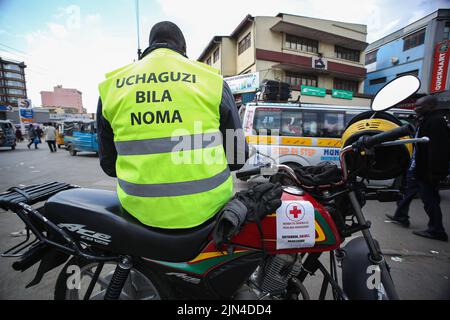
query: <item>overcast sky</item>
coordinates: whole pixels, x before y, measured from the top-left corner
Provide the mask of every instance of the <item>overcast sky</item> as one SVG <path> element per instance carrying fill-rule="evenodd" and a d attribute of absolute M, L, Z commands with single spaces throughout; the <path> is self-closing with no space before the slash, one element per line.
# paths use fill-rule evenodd
<path fill-rule="evenodd" d="M 83 105 L 90 113 L 95 111 L 98 97 L 97 86 L 107 72 L 129 63 L 135 59 L 137 46 L 135 8 L 135 0 L 44 0 L 40 1 L 20 0 L 0 0 L 0 56 L 26 62 L 26 75 L 28 94 L 35 106 L 41 106 L 40 91 L 49 90 L 59 84 L 69 88 L 76 88 L 83 92 Z M 372 42 L 440 8 L 450 8 L 450 0 L 319 0 L 189 0 L 140 0 L 141 32 L 141 47 L 145 49 L 150 28 L 154 23 L 168 19 L 178 24 L 185 34 L 190 58 L 196 59 L 209 41 L 215 35 L 229 35 L 247 14 L 273 16 L 280 12 L 312 17 L 364 24 L 368 26 L 368 42 Z"/>

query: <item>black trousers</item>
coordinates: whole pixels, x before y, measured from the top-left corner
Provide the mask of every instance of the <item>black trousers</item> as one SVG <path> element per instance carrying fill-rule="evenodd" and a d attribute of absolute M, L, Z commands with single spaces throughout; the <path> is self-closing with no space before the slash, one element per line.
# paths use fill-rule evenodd
<path fill-rule="evenodd" d="M 397 208 L 394 215 L 397 218 L 404 219 L 402 218 L 408 219 L 409 217 L 408 212 L 409 214 L 409 208 L 412 201 L 416 195 L 419 191 L 419 183 L 415 177 L 413 172 L 408 171 L 406 178 L 406 186 L 404 192 L 403 199 L 397 203 Z"/>
<path fill-rule="evenodd" d="M 429 218 L 428 231 L 439 233 L 445 232 L 442 219 L 443 219 L 442 213 L 440 205 L 439 185 L 430 183 L 414 177 L 413 173 L 408 173 L 407 178 L 407 185 L 405 190 L 404 197 L 399 203 L 395 213 L 395 217 L 408 219 L 409 206 L 418 192 L 423 202 L 425 211 Z"/>
<path fill-rule="evenodd" d="M 443 219 L 442 212 L 440 206 L 439 184 L 434 184 L 427 182 L 419 180 L 420 195 L 422 199 L 424 206 L 425 211 L 429 218 L 428 231 L 433 232 L 440 233 L 445 232 L 443 224 Z"/>
<path fill-rule="evenodd" d="M 53 140 L 51 141 L 47 141 L 47 143 L 51 152 L 56 152 L 57 150 L 56 143 L 57 142 Z"/>

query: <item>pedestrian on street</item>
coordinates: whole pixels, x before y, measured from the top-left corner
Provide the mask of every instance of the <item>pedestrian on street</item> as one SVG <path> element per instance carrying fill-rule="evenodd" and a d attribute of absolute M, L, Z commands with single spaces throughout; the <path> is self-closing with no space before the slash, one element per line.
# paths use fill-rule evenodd
<path fill-rule="evenodd" d="M 46 141 L 49 147 L 51 153 L 52 152 L 57 152 L 56 143 L 56 134 L 57 136 L 56 128 L 50 124 L 45 130 L 45 135 Z"/>
<path fill-rule="evenodd" d="M 27 146 L 29 150 L 31 148 L 29 147 L 33 144 L 35 145 L 35 149 L 38 149 L 38 146 L 36 146 L 40 143 L 36 130 L 32 124 L 30 124 L 28 128 L 28 133 L 29 141 L 30 141 L 28 145 Z"/>
<path fill-rule="evenodd" d="M 23 137 L 22 132 L 20 128 L 16 128 L 15 137 L 16 135 L 16 141 L 18 142 L 22 142 L 24 140 Z"/>
<path fill-rule="evenodd" d="M 426 96 L 417 101 L 415 110 L 418 116 L 418 127 L 416 133 L 416 138 L 427 137 L 430 139 L 429 143 L 417 144 L 414 151 L 410 166 L 405 198 L 400 203 L 394 216 L 387 216 L 392 220 L 405 226 L 409 225 L 408 209 L 414 195 L 418 191 L 423 202 L 425 211 L 429 218 L 428 228 L 422 231 L 413 231 L 414 234 L 423 237 L 444 241 L 448 241 L 448 236 L 444 228 L 442 218 L 442 212 L 440 206 L 439 182 L 448 175 L 448 164 L 450 160 L 450 133 L 442 110 L 437 109 L 437 105 L 438 99 L 434 96 Z"/>
<path fill-rule="evenodd" d="M 39 141 L 39 143 L 43 143 L 42 142 L 41 138 L 44 136 L 44 131 L 41 129 L 39 125 L 38 125 L 36 129 L 36 131 Z"/>

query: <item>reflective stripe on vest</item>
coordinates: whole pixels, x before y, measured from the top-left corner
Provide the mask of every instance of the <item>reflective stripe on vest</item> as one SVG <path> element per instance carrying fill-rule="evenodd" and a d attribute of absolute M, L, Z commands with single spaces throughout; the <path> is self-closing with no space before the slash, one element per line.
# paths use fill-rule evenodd
<path fill-rule="evenodd" d="M 196 61 L 191 61 L 168 49 L 157 49 L 137 62 L 109 73 L 106 80 L 99 85 L 99 89 L 103 107 L 103 116 L 110 124 L 114 133 L 114 140 L 117 152 L 116 170 L 118 179 L 117 190 L 120 202 L 125 209 L 143 223 L 153 227 L 177 229 L 194 227 L 200 225 L 213 216 L 228 202 L 232 195 L 232 180 L 227 163 L 220 130 L 220 115 L 219 108 L 222 96 L 223 79 L 216 71 Z"/>
<path fill-rule="evenodd" d="M 168 138 L 161 138 L 140 140 L 122 141 L 116 141 L 115 144 L 118 155 L 140 155 L 172 152 L 176 146 L 180 144 L 180 142 L 189 139 L 187 145 L 193 147 L 185 150 L 203 149 L 217 146 L 222 144 L 220 132 L 215 133 L 209 133 L 186 136 L 176 136 Z"/>
<path fill-rule="evenodd" d="M 203 192 L 214 189 L 224 183 L 230 176 L 230 172 L 228 168 L 222 172 L 210 178 L 199 180 L 174 183 L 152 184 L 134 184 L 118 179 L 118 182 L 123 191 L 130 195 L 140 197 L 168 197 L 189 195 Z"/>

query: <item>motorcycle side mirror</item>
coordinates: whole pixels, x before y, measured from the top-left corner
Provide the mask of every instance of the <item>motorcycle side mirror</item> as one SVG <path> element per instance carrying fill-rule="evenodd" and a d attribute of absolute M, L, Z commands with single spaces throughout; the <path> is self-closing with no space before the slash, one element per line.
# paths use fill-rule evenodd
<path fill-rule="evenodd" d="M 371 107 L 372 111 L 384 111 L 389 109 L 396 105 L 417 92 L 420 88 L 421 84 L 420 80 L 416 77 L 412 75 L 406 75 L 397 78 L 388 83 L 377 93 L 372 102 Z"/>

